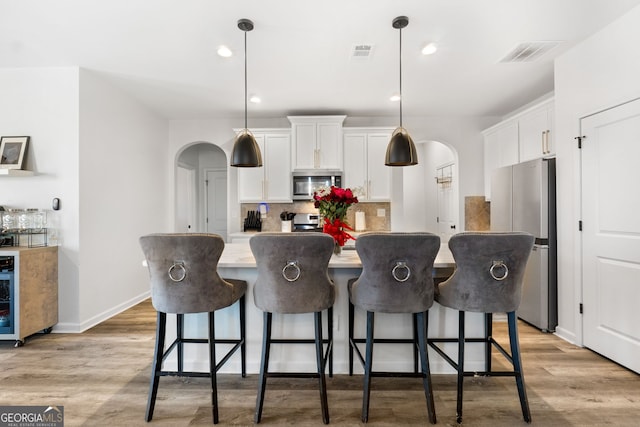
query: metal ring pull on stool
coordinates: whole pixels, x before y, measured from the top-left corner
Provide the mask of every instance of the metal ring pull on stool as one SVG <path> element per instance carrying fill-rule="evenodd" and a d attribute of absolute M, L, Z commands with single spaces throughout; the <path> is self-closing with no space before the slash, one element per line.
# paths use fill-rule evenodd
<path fill-rule="evenodd" d="M 490 269 L 490 273 L 493 279 L 498 281 L 502 281 L 506 279 L 508 277 L 509 271 L 509 270 L 506 264 L 501 260 L 494 260 Z M 497 267 L 498 268 L 502 268 L 504 272 L 504 273 L 501 277 L 497 277 L 493 270 Z"/>
<path fill-rule="evenodd" d="M 299 266 L 298 265 L 298 261 L 290 261 L 283 267 L 282 272 L 282 274 L 285 279 L 286 280 L 290 282 L 296 281 L 300 277 L 301 271 Z M 286 270 L 290 268 L 290 267 L 295 269 L 296 273 L 295 277 L 291 278 L 287 276 Z"/>
<path fill-rule="evenodd" d="M 406 261 L 398 261 L 395 266 L 392 270 L 392 275 L 396 281 L 400 282 L 404 282 L 408 280 L 411 274 L 411 269 L 407 266 Z M 396 271 L 399 269 L 405 269 L 406 271 L 406 275 L 403 279 L 398 277 Z"/>
<path fill-rule="evenodd" d="M 179 282 L 183 281 L 186 277 L 187 273 L 186 274 L 186 269 L 184 263 L 184 261 L 174 261 L 173 265 L 169 268 L 168 273 L 169 278 L 173 281 L 175 282 Z M 173 276 L 173 270 L 177 268 L 179 268 L 183 271 L 181 277 L 177 278 Z"/>

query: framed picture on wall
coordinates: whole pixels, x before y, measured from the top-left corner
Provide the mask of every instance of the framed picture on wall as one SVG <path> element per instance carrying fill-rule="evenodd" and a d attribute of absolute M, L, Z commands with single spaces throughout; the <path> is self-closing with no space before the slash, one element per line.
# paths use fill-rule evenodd
<path fill-rule="evenodd" d="M 22 169 L 24 162 L 28 143 L 30 137 L 26 136 L 12 137 L 3 137 L 0 138 L 0 169 Z"/>

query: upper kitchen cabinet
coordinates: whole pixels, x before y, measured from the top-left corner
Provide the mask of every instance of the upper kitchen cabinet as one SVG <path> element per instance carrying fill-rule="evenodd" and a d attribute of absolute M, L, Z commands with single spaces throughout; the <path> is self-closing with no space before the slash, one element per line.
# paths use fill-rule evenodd
<path fill-rule="evenodd" d="M 554 134 L 553 129 L 554 115 L 553 100 L 549 100 L 524 113 L 518 120 L 519 124 L 519 150 L 520 156 L 519 161 L 522 162 L 542 157 L 552 156 L 555 152 L 553 141 Z"/>
<path fill-rule="evenodd" d="M 482 132 L 484 136 L 484 152 L 485 196 L 488 201 L 491 197 L 491 176 L 494 169 L 543 157 L 551 157 L 555 155 L 553 126 L 554 120 L 554 103 L 553 98 L 549 98 L 512 115 L 507 119 Z"/>
<path fill-rule="evenodd" d="M 342 170 L 343 165 L 342 134 L 342 124 L 346 116 L 288 116 L 292 126 L 292 144 L 291 155 L 293 170 L 327 169 Z"/>
<path fill-rule="evenodd" d="M 519 159 L 518 132 L 518 121 L 510 121 L 505 123 L 501 123 L 484 131 L 484 148 L 485 196 L 487 200 L 490 200 L 491 186 L 491 174 L 494 169 L 518 163 Z"/>
<path fill-rule="evenodd" d="M 360 201 L 389 201 L 391 197 L 391 174 L 390 167 L 385 166 L 384 162 L 387 146 L 393 132 L 392 128 L 377 129 L 359 128 L 344 128 L 344 179 L 343 186 L 349 188 L 362 187 L 364 194 L 358 197 Z"/>
<path fill-rule="evenodd" d="M 240 202 L 260 202 L 264 201 L 277 202 L 291 202 L 291 185 L 290 181 L 291 163 L 290 157 L 291 153 L 291 137 L 288 129 L 259 129 L 252 131 L 262 153 L 263 161 L 263 167 L 238 168 L 238 198 Z"/>

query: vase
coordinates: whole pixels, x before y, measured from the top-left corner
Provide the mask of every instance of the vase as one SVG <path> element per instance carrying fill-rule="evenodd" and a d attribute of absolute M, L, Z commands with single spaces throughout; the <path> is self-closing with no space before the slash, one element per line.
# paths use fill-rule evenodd
<path fill-rule="evenodd" d="M 342 246 L 340 246 L 336 241 L 335 243 L 333 253 L 338 256 L 342 253 Z"/>

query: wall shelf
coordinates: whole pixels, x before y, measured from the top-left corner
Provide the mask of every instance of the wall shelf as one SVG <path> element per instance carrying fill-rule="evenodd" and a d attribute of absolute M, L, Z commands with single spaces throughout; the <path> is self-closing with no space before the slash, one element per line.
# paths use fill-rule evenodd
<path fill-rule="evenodd" d="M 0 176 L 12 176 L 16 177 L 33 176 L 34 172 L 33 171 L 17 169 L 0 169 Z"/>

